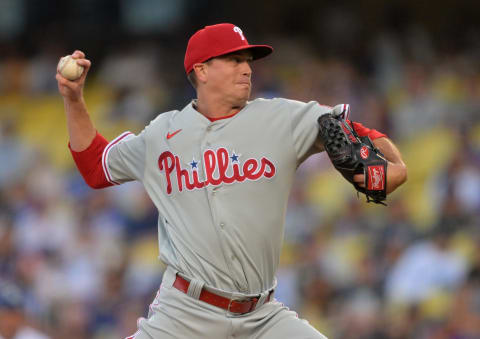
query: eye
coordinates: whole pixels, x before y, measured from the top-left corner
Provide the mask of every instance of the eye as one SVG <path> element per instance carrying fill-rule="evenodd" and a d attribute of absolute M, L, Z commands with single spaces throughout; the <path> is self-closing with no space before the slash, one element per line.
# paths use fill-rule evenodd
<path fill-rule="evenodd" d="M 251 57 L 246 57 L 242 55 L 231 55 L 229 58 L 230 61 L 236 64 L 240 64 L 244 62 L 246 62 L 250 64 L 253 60 L 253 58 Z"/>

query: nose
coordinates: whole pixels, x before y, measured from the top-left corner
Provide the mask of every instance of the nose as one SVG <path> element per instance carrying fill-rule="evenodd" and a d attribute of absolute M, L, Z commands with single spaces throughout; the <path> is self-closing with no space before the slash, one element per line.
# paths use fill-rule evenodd
<path fill-rule="evenodd" d="M 244 60 L 242 67 L 242 74 L 247 76 L 251 78 L 252 70 L 249 62 L 245 61 Z"/>

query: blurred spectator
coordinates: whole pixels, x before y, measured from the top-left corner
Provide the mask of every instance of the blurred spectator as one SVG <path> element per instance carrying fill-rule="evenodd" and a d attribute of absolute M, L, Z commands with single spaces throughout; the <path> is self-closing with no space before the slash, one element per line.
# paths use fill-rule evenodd
<path fill-rule="evenodd" d="M 460 143 L 454 152 L 453 157 L 445 170 L 431 183 L 435 191 L 433 194 L 438 201 L 437 203 L 440 207 L 440 212 L 442 206 L 448 206 L 447 202 L 452 198 L 456 203 L 456 207 L 459 208 L 458 214 L 463 214 L 472 215 L 479 211 L 480 207 L 480 167 L 478 166 L 477 157 L 472 148 L 467 138 L 459 135 L 459 139 Z"/>
<path fill-rule="evenodd" d="M 385 278 L 389 269 L 393 267 L 406 248 L 414 242 L 418 237 L 414 223 L 410 218 L 405 201 L 400 199 L 389 202 L 389 212 L 383 222 L 383 227 L 373 232 L 374 245 L 372 249 L 372 254 L 376 259 L 376 267 L 378 274 L 378 278 L 382 283 Z"/>
<path fill-rule="evenodd" d="M 50 94 L 57 94 L 57 83 L 51 73 L 56 71 L 57 64 L 60 58 L 65 51 L 65 47 L 58 41 L 53 42 L 51 39 L 45 39 L 38 35 L 39 42 L 38 45 L 40 49 L 36 55 L 32 57 L 28 65 L 28 79 L 29 87 L 28 92 L 33 95 Z"/>
<path fill-rule="evenodd" d="M 99 78 L 101 82 L 109 86 L 114 92 L 111 109 L 109 113 L 109 118 L 114 121 L 123 119 L 137 125 L 143 125 L 156 116 L 157 107 L 162 104 L 167 97 L 167 88 L 163 85 L 164 77 L 158 72 L 162 58 L 162 52 L 158 47 L 151 43 L 147 44 L 135 44 L 129 45 L 123 44 L 118 47 L 118 51 L 113 51 L 106 58 L 100 67 L 99 72 Z"/>
<path fill-rule="evenodd" d="M 17 288 L 12 284 L 5 281 L 0 281 L 0 339 L 48 339 L 49 337 L 29 325 L 23 310 L 24 302 L 24 297 L 21 290 Z"/>
<path fill-rule="evenodd" d="M 345 297 L 345 301 L 338 311 L 339 316 L 336 324 L 337 332 L 336 337 L 341 338 L 373 339 L 382 338 L 382 332 L 381 327 L 382 323 L 381 304 L 378 296 L 370 290 L 366 288 L 361 288 L 355 290 Z"/>
<path fill-rule="evenodd" d="M 0 120 L 0 187 L 3 187 L 22 179 L 30 165 L 33 153 L 31 147 L 25 143 L 17 133 L 15 119 L 14 121 L 13 117 Z M 17 112 L 8 112 L 3 110 L 0 105 L 0 114 L 4 114 L 6 116 L 12 116 L 19 113 Z"/>
<path fill-rule="evenodd" d="M 391 116 L 392 118 L 393 136 L 397 138 L 409 138 L 422 131 L 438 125 L 443 122 L 448 111 L 448 109 L 442 97 L 435 97 L 430 85 L 431 75 L 429 68 L 424 65 L 415 63 L 411 63 L 405 66 L 404 81 L 404 90 L 399 89 L 397 95 L 400 100 L 395 106 Z"/>
<path fill-rule="evenodd" d="M 480 337 L 480 253 L 477 251 L 474 262 L 466 280 L 459 290 L 454 299 L 450 314 L 450 324 L 449 324 L 453 334 L 461 338 L 471 338 Z"/>
<path fill-rule="evenodd" d="M 430 239 L 421 241 L 414 243 L 408 248 L 405 251 L 393 267 L 386 280 L 386 295 L 389 301 L 395 303 L 417 304 L 431 297 L 440 290 L 452 291 L 460 286 L 465 276 L 467 267 L 467 263 L 465 259 L 457 254 L 450 246 L 455 225 L 445 221 L 436 226 Z"/>

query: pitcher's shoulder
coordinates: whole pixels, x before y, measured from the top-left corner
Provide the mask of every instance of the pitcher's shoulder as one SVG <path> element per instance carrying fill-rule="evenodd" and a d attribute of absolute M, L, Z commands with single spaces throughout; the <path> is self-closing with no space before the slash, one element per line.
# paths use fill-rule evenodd
<path fill-rule="evenodd" d="M 283 98 L 274 98 L 268 99 L 262 98 L 258 98 L 250 102 L 249 102 L 249 106 L 254 109 L 261 109 L 263 112 L 268 111 L 276 113 L 285 112 L 290 112 L 293 110 L 300 109 L 309 104 L 301 101 Z"/>
<path fill-rule="evenodd" d="M 146 127 L 147 131 L 149 129 L 155 129 L 164 127 L 165 128 L 174 117 L 175 115 L 179 113 L 179 111 L 177 110 L 173 110 L 171 111 L 163 112 L 159 114 L 152 120 L 150 122 Z"/>
<path fill-rule="evenodd" d="M 259 97 L 261 98 L 257 98 L 249 102 L 249 105 L 276 105 L 281 104 L 287 101 L 291 101 L 288 99 L 276 97 L 272 98 L 263 98 Z"/>

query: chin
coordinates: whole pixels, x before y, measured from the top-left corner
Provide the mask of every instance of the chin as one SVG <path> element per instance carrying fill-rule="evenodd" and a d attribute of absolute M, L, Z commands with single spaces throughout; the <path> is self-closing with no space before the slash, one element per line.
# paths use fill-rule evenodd
<path fill-rule="evenodd" d="M 249 88 L 248 91 L 240 98 L 246 101 L 248 101 L 250 99 L 251 91 Z"/>
<path fill-rule="evenodd" d="M 241 102 L 247 102 L 249 100 L 250 96 L 250 92 L 246 93 L 236 93 L 239 95 L 236 95 L 235 100 L 236 101 L 240 103 Z"/>
<path fill-rule="evenodd" d="M 231 98 L 232 98 L 234 103 L 236 103 L 233 105 L 237 107 L 241 107 L 245 106 L 250 97 L 251 92 L 250 89 L 246 89 L 244 90 L 237 90 Z"/>
<path fill-rule="evenodd" d="M 240 103 L 241 106 L 247 105 L 246 104 L 249 99 L 249 96 L 245 96 L 245 97 L 238 98 L 238 102 Z"/>

